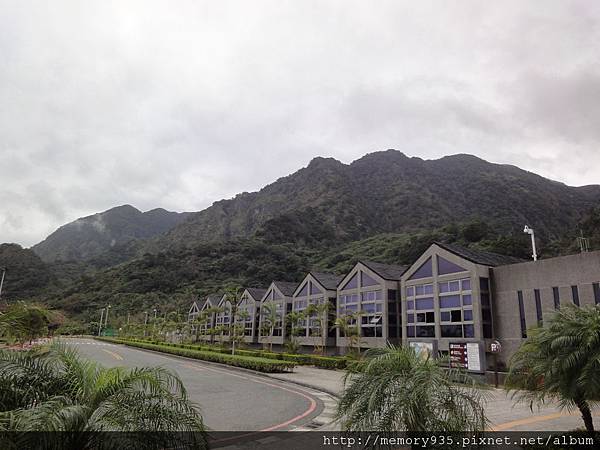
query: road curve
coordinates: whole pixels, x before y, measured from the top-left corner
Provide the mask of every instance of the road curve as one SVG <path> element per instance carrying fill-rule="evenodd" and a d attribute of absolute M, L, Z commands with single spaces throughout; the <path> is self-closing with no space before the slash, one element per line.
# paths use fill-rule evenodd
<path fill-rule="evenodd" d="M 125 346 L 96 341 L 91 339 L 72 338 L 63 340 L 77 348 L 81 355 L 108 367 L 119 366 L 129 367 L 142 366 L 161 366 L 170 368 L 179 375 L 187 389 L 189 397 L 199 405 L 206 425 L 212 430 L 225 431 L 281 431 L 295 429 L 307 424 L 323 410 L 323 403 L 317 396 L 302 387 L 219 365 L 152 352 Z"/>

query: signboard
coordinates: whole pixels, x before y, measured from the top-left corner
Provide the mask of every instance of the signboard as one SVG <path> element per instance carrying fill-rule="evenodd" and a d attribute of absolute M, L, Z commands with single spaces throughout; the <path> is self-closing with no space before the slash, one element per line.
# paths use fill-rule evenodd
<path fill-rule="evenodd" d="M 500 353 L 502 349 L 501 343 L 497 340 L 495 340 L 490 343 L 490 352 L 493 353 Z"/>
<path fill-rule="evenodd" d="M 467 370 L 472 371 L 480 372 L 481 370 L 480 347 L 480 343 L 466 343 L 467 355 Z"/>
<path fill-rule="evenodd" d="M 409 346 L 415 350 L 415 352 L 420 358 L 425 359 L 435 357 L 434 348 L 434 344 L 431 342 L 409 342 Z"/>
<path fill-rule="evenodd" d="M 468 364 L 467 355 L 467 348 L 465 343 L 450 343 L 449 345 L 450 367 L 466 369 Z"/>
<path fill-rule="evenodd" d="M 466 369 L 469 371 L 480 372 L 482 371 L 480 348 L 480 343 L 450 343 L 449 345 L 450 367 Z"/>

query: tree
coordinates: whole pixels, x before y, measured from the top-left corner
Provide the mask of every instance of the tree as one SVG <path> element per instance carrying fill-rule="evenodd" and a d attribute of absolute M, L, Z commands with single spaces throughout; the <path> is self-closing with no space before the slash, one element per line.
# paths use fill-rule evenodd
<path fill-rule="evenodd" d="M 267 331 L 269 339 L 269 349 L 272 353 L 273 345 L 273 339 L 276 326 L 277 322 L 279 319 L 279 315 L 277 312 L 277 308 L 275 303 L 271 302 L 265 302 L 262 308 L 263 318 L 264 322 L 261 331 Z"/>
<path fill-rule="evenodd" d="M 48 326 L 52 319 L 53 315 L 49 310 L 41 306 L 33 304 L 27 304 L 23 302 L 17 302 L 9 307 L 6 312 L 0 315 L 0 336 L 5 336 L 13 338 L 22 344 L 26 341 L 32 341 L 41 336 L 47 335 L 48 331 Z"/>
<path fill-rule="evenodd" d="M 560 407 L 570 410 L 575 408 L 579 409 L 587 431 L 594 433 L 594 426 L 590 407 L 592 402 L 600 401 L 600 306 L 584 307 L 566 306 L 545 321 L 545 326 L 528 330 L 528 337 L 511 359 L 505 386 L 513 392 L 513 397 L 519 401 L 529 402 L 530 406 L 543 404 L 549 400 L 557 400 Z"/>
<path fill-rule="evenodd" d="M 314 317 L 318 323 L 318 327 L 315 334 L 319 339 L 314 341 L 315 347 L 315 353 L 319 353 L 324 354 L 327 342 L 328 333 L 331 313 L 332 313 L 332 305 L 326 301 L 324 303 L 316 304 L 312 304 L 307 307 L 306 312 L 310 318 Z"/>
<path fill-rule="evenodd" d="M 197 408 L 187 397 L 185 388 L 177 375 L 167 369 L 159 367 L 146 367 L 130 369 L 116 367 L 108 369 L 81 358 L 74 349 L 56 343 L 49 349 L 24 352 L 0 351 L 0 371 L 3 375 L 0 379 L 0 431 L 61 431 L 80 432 L 77 441 L 65 443 L 59 448 L 88 449 L 98 444 L 97 439 L 106 439 L 95 433 L 86 433 L 97 431 L 121 431 L 132 432 L 128 448 L 144 448 L 151 444 L 160 447 L 153 439 L 157 439 L 157 435 L 134 432 L 161 431 L 161 436 L 170 441 L 176 440 L 182 431 L 196 431 L 201 432 L 197 437 L 204 443 L 204 424 Z"/>
<path fill-rule="evenodd" d="M 447 370 L 441 366 L 440 362 L 430 358 L 421 358 L 411 347 L 397 347 L 390 345 L 386 348 L 366 350 L 365 359 L 357 361 L 350 365 L 344 379 L 344 390 L 338 405 L 337 416 L 341 420 L 343 428 L 348 431 L 419 432 L 441 431 L 446 432 L 474 432 L 483 430 L 488 422 L 483 409 L 484 393 L 477 382 L 465 373 L 456 369 Z"/>
<path fill-rule="evenodd" d="M 336 318 L 334 322 L 334 328 L 339 329 L 341 334 L 348 339 L 350 346 L 351 350 L 354 350 L 356 347 L 356 353 L 359 354 L 360 352 L 360 329 L 358 325 L 358 321 L 361 316 L 357 313 L 348 313 L 341 317 Z"/>
<path fill-rule="evenodd" d="M 306 318 L 306 313 L 303 311 L 294 311 L 289 313 L 285 316 L 286 328 L 289 324 L 289 341 L 287 347 L 291 353 L 295 353 L 299 350 L 299 345 L 297 339 L 296 339 L 300 332 L 299 322 Z"/>

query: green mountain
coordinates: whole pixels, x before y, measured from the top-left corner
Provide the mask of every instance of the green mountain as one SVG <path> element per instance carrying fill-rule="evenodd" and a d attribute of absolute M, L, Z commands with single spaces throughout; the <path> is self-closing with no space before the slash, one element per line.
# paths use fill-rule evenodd
<path fill-rule="evenodd" d="M 297 281 L 309 268 L 342 273 L 360 258 L 389 263 L 411 264 L 434 240 L 454 243 L 524 258 L 529 258 L 529 241 L 521 230 L 526 223 L 535 228 L 541 258 L 579 251 L 574 240 L 581 232 L 591 238 L 592 249 L 600 249 L 600 186 L 570 187 L 512 166 L 493 164 L 469 155 L 456 155 L 434 160 L 410 158 L 397 151 L 390 150 L 367 155 L 348 165 L 330 158 L 316 158 L 308 166 L 253 193 L 243 193 L 232 199 L 219 201 L 203 211 L 186 215 L 155 213 L 164 220 L 160 226 L 132 207 L 119 207 L 65 226 L 33 249 L 50 263 L 42 261 L 31 252 L 20 249 L 21 259 L 31 265 L 32 271 L 23 270 L 24 280 L 11 280 L 14 297 L 22 297 L 31 294 L 86 321 L 93 320 L 100 308 L 111 302 L 114 320 L 129 313 L 134 317 L 151 308 L 185 311 L 192 297 L 219 291 L 228 284 L 264 287 L 273 279 Z M 9 256 L 4 263 L 12 267 L 15 262 Z"/>
<path fill-rule="evenodd" d="M 49 265 L 43 262 L 32 250 L 23 248 L 16 244 L 0 244 L 0 277 L 3 268 L 6 268 L 5 278 L 1 298 L 6 301 L 21 299 L 33 298 L 47 291 L 56 281 L 56 277 Z"/>
<path fill-rule="evenodd" d="M 509 165 L 493 164 L 469 155 L 454 155 L 435 160 L 410 158 L 394 150 L 369 154 L 347 165 L 330 158 L 316 158 L 306 167 L 265 187 L 258 192 L 241 194 L 232 199 L 215 202 L 211 207 L 191 215 L 187 220 L 148 244 L 147 249 L 153 251 L 195 245 L 201 242 L 247 238 L 258 234 L 269 240 L 278 241 L 282 238 L 312 244 L 319 242 L 348 242 L 381 233 L 402 233 L 442 227 L 446 224 L 481 219 L 505 233 L 521 230 L 526 223 L 534 227 L 540 237 L 556 238 L 574 227 L 586 211 L 600 203 L 600 186 L 571 187 Z M 273 235 L 283 229 L 283 236 Z"/>
<path fill-rule="evenodd" d="M 100 257 L 106 258 L 106 253 L 113 254 L 109 261 L 114 263 L 121 262 L 123 253 L 126 257 L 133 256 L 126 251 L 131 247 L 132 242 L 153 237 L 169 230 L 186 219 L 189 213 L 177 213 L 158 208 L 144 213 L 129 205 L 123 205 L 100 213 L 78 219 L 61 227 L 31 249 L 46 262 L 61 261 L 88 261 Z M 113 249 L 118 250 L 116 255 Z"/>

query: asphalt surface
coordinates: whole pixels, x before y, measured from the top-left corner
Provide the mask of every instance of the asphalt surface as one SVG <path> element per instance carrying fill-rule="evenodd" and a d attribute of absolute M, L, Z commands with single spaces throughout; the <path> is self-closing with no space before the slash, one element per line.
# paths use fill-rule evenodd
<path fill-rule="evenodd" d="M 181 358 L 134 348 L 86 339 L 73 338 L 64 340 L 78 349 L 81 355 L 108 367 L 121 366 L 125 367 L 156 366 L 168 367 L 177 373 L 186 387 L 190 399 L 199 405 L 206 426 L 213 430 L 224 431 L 279 431 L 292 430 L 308 424 L 323 410 L 323 403 L 317 396 L 300 386 L 230 368 L 226 366 Z"/>

